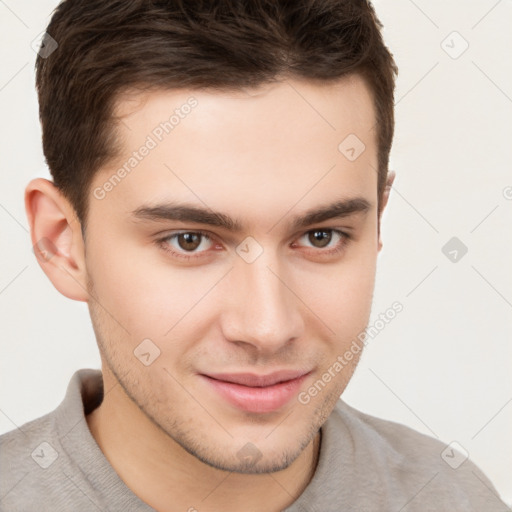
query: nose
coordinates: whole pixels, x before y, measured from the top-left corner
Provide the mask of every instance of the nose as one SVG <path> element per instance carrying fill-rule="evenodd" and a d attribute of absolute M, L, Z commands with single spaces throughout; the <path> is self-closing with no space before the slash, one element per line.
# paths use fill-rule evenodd
<path fill-rule="evenodd" d="M 304 321 L 300 310 L 305 307 L 300 299 L 300 292 L 290 270 L 286 270 L 285 265 L 279 264 L 278 258 L 268 251 L 264 253 L 252 263 L 248 263 L 241 259 L 237 261 L 229 276 L 227 300 L 222 311 L 222 330 L 226 339 L 239 344 L 244 343 L 252 346 L 260 353 L 274 354 L 293 340 L 299 338 L 304 330 Z"/>

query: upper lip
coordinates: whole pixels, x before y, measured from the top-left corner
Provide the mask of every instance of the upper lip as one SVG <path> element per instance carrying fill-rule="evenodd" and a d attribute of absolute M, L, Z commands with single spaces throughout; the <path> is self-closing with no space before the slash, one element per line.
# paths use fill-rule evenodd
<path fill-rule="evenodd" d="M 307 374 L 308 372 L 301 370 L 282 370 L 266 375 L 260 375 L 252 373 L 227 373 L 205 374 L 204 375 L 211 378 L 227 382 L 234 383 L 251 387 L 261 387 L 270 386 L 278 383 L 295 379 Z"/>

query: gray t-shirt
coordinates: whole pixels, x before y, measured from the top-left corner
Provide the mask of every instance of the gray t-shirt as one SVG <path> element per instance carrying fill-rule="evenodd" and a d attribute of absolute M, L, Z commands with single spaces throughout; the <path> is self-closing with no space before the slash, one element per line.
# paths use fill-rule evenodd
<path fill-rule="evenodd" d="M 323 427 L 319 461 L 313 478 L 305 490 L 285 512 L 391 511 L 396 512 L 456 511 L 501 512 L 509 511 L 490 482 L 476 466 L 462 455 L 440 442 L 402 425 L 376 418 L 355 410 L 340 399 Z M 86 511 L 155 512 L 126 486 L 106 459 L 89 431 L 85 416 L 100 404 L 103 396 L 102 376 L 99 370 L 81 369 L 71 379 L 64 399 L 54 411 L 19 428 L 0 436 L 0 512 Z"/>

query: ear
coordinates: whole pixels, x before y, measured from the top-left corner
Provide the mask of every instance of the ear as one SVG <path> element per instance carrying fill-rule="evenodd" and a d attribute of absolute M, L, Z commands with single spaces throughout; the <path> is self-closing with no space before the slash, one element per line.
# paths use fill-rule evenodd
<path fill-rule="evenodd" d="M 80 223 L 72 206 L 59 190 L 51 181 L 42 178 L 38 178 L 31 181 L 25 189 L 25 207 L 30 227 L 31 238 L 35 255 L 42 269 L 58 291 L 68 298 L 80 301 L 88 301 L 84 247 Z"/>
<path fill-rule="evenodd" d="M 380 207 L 378 222 L 379 226 L 378 243 L 378 252 L 382 249 L 383 244 L 382 243 L 380 227 L 382 214 L 388 202 L 391 189 L 396 176 L 396 173 L 393 171 L 389 171 L 388 174 L 384 191 Z"/>

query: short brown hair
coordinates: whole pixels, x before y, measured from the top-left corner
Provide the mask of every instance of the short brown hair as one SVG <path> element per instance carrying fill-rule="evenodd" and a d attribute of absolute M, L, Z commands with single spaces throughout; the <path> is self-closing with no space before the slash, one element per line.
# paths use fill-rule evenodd
<path fill-rule="evenodd" d="M 46 30 L 59 46 L 46 59 L 41 51 L 36 60 L 36 80 L 43 137 L 43 151 L 55 184 L 69 200 L 83 225 L 87 215 L 87 197 L 94 174 L 118 155 L 119 148 L 113 115 L 116 100 L 123 91 L 135 88 L 195 88 L 238 89 L 257 86 L 284 76 L 320 81 L 330 81 L 355 73 L 363 77 L 373 93 L 376 118 L 378 149 L 378 202 L 384 190 L 394 129 L 394 90 L 397 67 L 381 36 L 382 26 L 368 0 L 63 0 L 56 9 Z"/>

